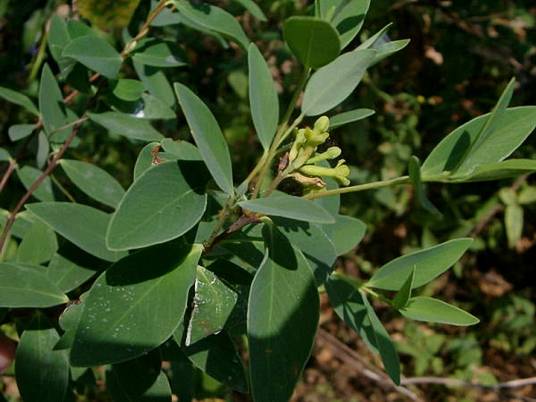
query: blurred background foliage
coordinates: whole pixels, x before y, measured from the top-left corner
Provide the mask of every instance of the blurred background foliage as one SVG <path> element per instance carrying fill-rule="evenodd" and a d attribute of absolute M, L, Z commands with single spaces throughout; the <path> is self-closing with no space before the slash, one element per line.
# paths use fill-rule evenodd
<path fill-rule="evenodd" d="M 338 260 L 338 267 L 356 276 L 367 277 L 373 269 L 400 254 L 454 237 L 477 236 L 474 246 L 453 272 L 434 282 L 424 293 L 459 302 L 482 320 L 480 325 L 466 329 L 408 323 L 398 317 L 382 316 L 401 350 L 404 375 L 454 377 L 487 384 L 536 375 L 536 343 L 534 262 L 536 258 L 536 181 L 523 176 L 514 182 L 510 181 L 445 186 L 440 184 L 429 185 L 430 198 L 444 215 L 438 217 L 414 207 L 412 188 L 402 187 L 344 196 L 342 209 L 368 223 L 367 236 L 357 249 Z M 340 107 L 340 111 L 361 107 L 373 108 L 377 113 L 366 120 L 338 129 L 333 137 L 352 169 L 352 182 L 357 183 L 403 175 L 411 154 L 424 159 L 433 146 L 455 127 L 491 109 L 507 82 L 515 75 L 519 83 L 513 105 L 536 104 L 536 4 L 530 0 L 470 0 L 462 1 L 374 0 L 357 43 L 392 21 L 388 39 L 411 38 L 410 46 L 373 68 L 353 96 Z M 38 88 L 36 78 L 44 61 L 50 58 L 46 46 L 47 22 L 54 13 L 89 19 L 113 43 L 130 30 L 138 25 L 150 5 L 148 0 L 120 1 L 0 0 L 0 84 L 35 96 Z M 256 142 L 249 115 L 245 54 L 233 45 L 225 46 L 216 38 L 201 34 L 180 25 L 155 27 L 155 35 L 173 36 L 188 66 L 166 71 L 171 82 L 181 81 L 197 90 L 215 113 L 230 143 L 239 178 L 244 178 L 262 150 Z M 257 1 L 269 19 L 262 23 L 244 11 L 243 1 L 213 1 L 238 16 L 249 37 L 255 40 L 271 66 L 283 104 L 289 101 L 300 70 L 281 40 L 280 25 L 287 16 L 309 13 L 311 2 L 295 0 Z M 344 364 L 333 350 L 320 342 L 294 398 L 298 401 L 366 401 L 401 400 L 399 395 L 380 388 Z M 140 145 L 107 134 L 95 126 L 85 131 L 70 157 L 99 164 L 128 186 Z M 45 163 L 37 139 L 12 143 L 6 133 L 13 123 L 32 123 L 32 116 L 12 105 L 0 100 L 0 146 L 36 166 Z M 476 389 L 449 389 L 436 385 L 422 388 L 429 401 L 521 400 L 536 396 L 536 388 L 527 387 L 499 394 Z M 358 340 L 334 315 L 325 302 L 322 327 L 345 341 L 346 345 L 371 360 Z M 191 396 L 224 398 L 217 383 L 201 377 L 192 382 Z M 165 122 L 159 129 L 172 138 L 188 138 L 184 120 Z M 0 195 L 0 207 L 9 209 L 23 190 L 21 183 Z M 536 157 L 534 136 L 515 156 L 526 158 Z M 16 400 L 8 376 L 0 383 L 8 400 Z M 119 106 L 112 93 L 100 102 Z M 55 180 L 69 187 L 67 178 L 56 172 Z M 124 69 L 124 78 L 135 78 L 134 69 Z M 84 81 L 67 80 L 66 86 L 81 86 Z M 77 200 L 85 196 L 70 188 Z M 87 400 L 101 400 L 94 395 Z"/>

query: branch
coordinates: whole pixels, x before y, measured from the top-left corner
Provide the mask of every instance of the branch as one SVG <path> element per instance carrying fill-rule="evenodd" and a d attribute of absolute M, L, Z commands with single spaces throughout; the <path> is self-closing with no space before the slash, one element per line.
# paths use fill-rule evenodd
<path fill-rule="evenodd" d="M 5 172 L 0 181 L 0 193 L 4 189 L 9 179 L 15 170 L 17 165 L 16 160 L 12 159 L 9 159 L 9 164 Z"/>
<path fill-rule="evenodd" d="M 401 383 L 404 385 L 434 384 L 439 385 L 443 385 L 448 387 L 463 388 L 475 388 L 484 390 L 495 391 L 517 388 L 536 385 L 536 377 L 532 377 L 523 379 L 518 379 L 492 385 L 488 384 L 476 383 L 453 378 L 431 377 L 413 377 L 401 379 Z"/>

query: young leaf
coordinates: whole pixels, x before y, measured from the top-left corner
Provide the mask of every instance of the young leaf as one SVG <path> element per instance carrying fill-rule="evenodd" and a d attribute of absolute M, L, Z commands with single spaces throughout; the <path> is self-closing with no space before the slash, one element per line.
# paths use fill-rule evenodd
<path fill-rule="evenodd" d="M 402 39 L 404 40 L 388 41 L 379 45 L 375 45 L 372 47 L 377 53 L 375 57 L 370 66 L 374 65 L 393 54 L 398 52 L 406 47 L 410 43 L 410 39 Z"/>
<path fill-rule="evenodd" d="M 341 45 L 338 33 L 328 22 L 312 17 L 299 16 L 301 17 L 292 17 L 286 20 L 283 27 L 283 34 L 285 41 L 299 61 L 307 67 L 316 68 L 322 67 L 335 59 L 339 54 L 341 49 Z"/>
<path fill-rule="evenodd" d="M 206 209 L 207 198 L 203 191 L 206 181 L 201 178 L 202 164 L 198 162 L 181 162 L 172 161 L 163 163 L 148 170 L 130 187 L 119 204 L 110 222 L 106 236 L 106 242 L 110 250 L 125 250 L 144 247 L 165 242 L 180 237 L 194 226 L 201 218 Z"/>
<path fill-rule="evenodd" d="M 400 313 L 405 317 L 413 320 L 461 326 L 467 326 L 477 324 L 479 319 L 455 306 L 451 305 L 440 300 L 428 297 L 415 297 L 410 299 L 406 307 L 400 310 Z"/>
<path fill-rule="evenodd" d="M 99 277 L 91 289 L 84 303 L 84 308 L 71 350 L 71 365 L 83 367 L 122 362 L 138 357 L 162 344 L 169 338 L 182 319 L 186 306 L 189 290 L 195 278 L 195 270 L 203 248 L 199 245 L 189 246 L 172 242 L 143 250 L 120 260 Z"/>
<path fill-rule="evenodd" d="M 72 58 L 79 62 L 88 68 L 97 72 L 110 79 L 115 79 L 119 72 L 122 63 L 122 59 L 119 53 L 105 40 L 95 35 L 86 35 L 74 39 L 67 44 L 63 50 L 62 57 Z"/>
<path fill-rule="evenodd" d="M 49 66 L 45 64 L 42 71 L 41 79 L 39 89 L 39 105 L 40 113 L 45 131 L 49 136 L 67 123 L 67 113 L 65 105 L 63 101 L 63 95 L 53 74 Z"/>
<path fill-rule="evenodd" d="M 411 297 L 412 290 L 414 286 L 415 270 L 414 266 L 408 277 L 392 301 L 393 308 L 400 309 L 407 305 Z"/>
<path fill-rule="evenodd" d="M 441 212 L 430 202 L 426 194 L 424 186 L 422 182 L 421 176 L 421 172 L 420 161 L 416 156 L 412 156 L 409 161 L 408 168 L 409 175 L 412 182 L 415 188 L 415 197 L 419 205 L 423 208 L 430 213 L 438 216 L 442 216 Z"/>
<path fill-rule="evenodd" d="M 59 339 L 57 331 L 49 324 L 44 316 L 40 314 L 32 322 L 29 328 L 23 332 L 16 354 L 16 379 L 18 388 L 25 402 L 54 402 L 63 401 L 66 395 L 69 383 L 70 370 L 66 352 L 52 349 Z"/>
<path fill-rule="evenodd" d="M 96 270 L 82 267 L 70 261 L 59 254 L 55 254 L 50 262 L 46 271 L 47 278 L 54 283 L 64 292 L 69 292 L 76 289 L 87 281 L 96 274 Z"/>
<path fill-rule="evenodd" d="M 11 141 L 15 142 L 27 137 L 32 134 L 36 127 L 34 124 L 17 124 L 10 127 L 9 127 L 8 131 L 8 135 Z"/>
<path fill-rule="evenodd" d="M 223 9 L 206 3 L 200 4 L 194 4 L 188 1 L 172 0 L 177 10 L 177 11 L 196 24 L 210 31 L 214 31 L 235 41 L 246 50 L 250 42 L 240 25 L 233 16 Z"/>
<path fill-rule="evenodd" d="M 354 110 L 338 114 L 334 116 L 330 117 L 330 130 L 334 129 L 347 124 L 362 120 L 375 114 L 375 111 L 371 109 L 356 109 Z"/>
<path fill-rule="evenodd" d="M 270 197 L 244 201 L 237 203 L 241 208 L 270 216 L 275 216 L 309 222 L 318 223 L 326 223 L 330 224 L 335 222 L 334 218 L 325 209 L 311 201 L 298 197 L 293 196 L 280 192 L 275 192 Z"/>
<path fill-rule="evenodd" d="M 189 360 L 198 368 L 213 378 L 222 383 L 227 385 L 233 390 L 244 393 L 247 392 L 247 381 L 245 377 L 244 368 L 240 358 L 234 346 L 232 341 L 224 331 L 220 333 L 203 339 L 190 346 L 183 349 Z"/>
<path fill-rule="evenodd" d="M 32 266 L 23 264 L 5 263 L 0 263 L 0 307 L 17 308 L 43 308 L 50 307 L 67 303 L 69 299 L 56 285 L 47 279 L 45 268 Z"/>
<path fill-rule="evenodd" d="M 107 261 L 116 261 L 126 253 L 111 251 L 105 246 L 105 233 L 110 219 L 110 215 L 96 209 L 84 205 L 66 202 L 43 202 L 41 203 L 28 204 L 26 208 L 41 221 L 48 225 L 59 234 L 83 250 L 97 257 Z"/>
<path fill-rule="evenodd" d="M 220 188 L 228 194 L 234 193 L 231 159 L 228 147 L 222 132 L 215 118 L 207 106 L 203 103 L 201 99 L 185 86 L 176 82 L 174 85 L 177 97 L 190 128 L 191 133 L 206 164 L 212 176 Z M 181 2 L 178 4 L 185 4 L 185 2 Z"/>
<path fill-rule="evenodd" d="M 448 241 L 444 243 L 399 257 L 381 267 L 372 277 L 366 286 L 382 289 L 391 290 L 399 290 L 406 280 L 412 270 L 415 269 L 414 289 L 422 286 L 431 281 L 444 272 L 458 261 L 472 243 L 472 239 L 468 238 L 461 238 Z"/>
<path fill-rule="evenodd" d="M 365 296 L 362 294 L 363 300 L 372 329 L 372 333 L 375 341 L 376 346 L 382 359 L 386 372 L 395 384 L 400 385 L 400 363 L 397 351 L 387 332 L 380 321 L 371 305 Z"/>
<path fill-rule="evenodd" d="M 376 54 L 375 50 L 356 50 L 342 55 L 327 65 L 315 72 L 309 81 L 306 87 L 303 100 L 302 109 L 303 113 L 308 116 L 313 116 L 322 114 L 330 110 L 342 102 L 352 93 L 359 83 Z"/>
<path fill-rule="evenodd" d="M 20 180 L 26 189 L 29 189 L 33 183 L 42 173 L 40 170 L 30 166 L 24 166 L 17 170 L 17 174 Z M 41 184 L 32 194 L 32 196 L 41 201 L 54 201 L 54 196 L 52 188 L 52 183 L 48 175 Z"/>
<path fill-rule="evenodd" d="M 329 21 L 338 31 L 343 48 L 349 45 L 351 41 L 355 38 L 363 26 L 365 17 L 368 11 L 370 4 L 370 0 L 320 0 L 319 2 L 321 15 L 325 18 L 329 17 Z"/>
<path fill-rule="evenodd" d="M 189 323 L 185 342 L 186 346 L 193 344 L 200 340 L 209 336 L 220 332 L 223 328 L 236 304 L 237 298 L 237 294 L 218 278 L 215 274 L 198 265 L 195 286 L 195 292 L 193 300 L 193 306 Z"/>
<path fill-rule="evenodd" d="M 263 231 L 267 245 L 267 249 L 263 262 L 257 271 L 251 287 L 248 305 L 247 332 L 249 341 L 251 390 L 253 398 L 256 402 L 287 402 L 292 394 L 293 390 L 310 355 L 319 319 L 319 298 L 313 275 L 302 253 L 291 245 L 287 238 L 273 226 L 266 226 Z"/>
<path fill-rule="evenodd" d="M 256 132 L 263 147 L 266 151 L 270 146 L 273 138 L 277 129 L 279 117 L 279 105 L 278 98 L 271 72 L 262 55 L 256 46 L 252 42 L 248 49 L 249 83 L 249 97 L 251 113 Z"/>
<path fill-rule="evenodd" d="M 143 42 L 138 45 L 135 52 L 132 57 L 134 61 L 143 65 L 164 68 L 185 66 L 186 64 L 183 60 L 183 56 L 178 51 L 178 47 L 175 43 L 162 41 L 155 39 L 150 39 Z"/>
<path fill-rule="evenodd" d="M 474 142 L 488 120 L 491 114 L 478 117 L 457 128 L 441 141 L 434 149 L 423 164 L 422 169 L 423 181 L 438 180 L 455 181 L 471 175 L 479 166 L 499 162 L 505 159 L 521 145 L 536 127 L 536 107 L 532 106 L 507 108 L 494 119 L 494 123 L 486 137 L 480 141 L 479 147 L 472 147 L 470 153 L 466 154 L 468 147 Z M 455 174 L 450 173 L 455 170 Z"/>
<path fill-rule="evenodd" d="M 164 137 L 146 120 L 134 117 L 123 113 L 115 112 L 106 112 L 101 114 L 91 113 L 88 114 L 90 119 L 96 123 L 106 128 L 109 132 L 129 138 L 148 142 L 161 140 Z"/>
<path fill-rule="evenodd" d="M 9 102 L 13 103 L 24 108 L 28 111 L 36 116 L 39 116 L 39 112 L 30 98 L 25 95 L 13 90 L 4 87 L 0 87 L 0 98 L 2 98 Z"/>
<path fill-rule="evenodd" d="M 17 250 L 16 262 L 20 263 L 24 263 L 32 265 L 38 265 L 50 261 L 54 255 L 58 248 L 57 240 L 54 232 L 44 224 L 40 222 L 35 222 L 25 234 Z"/>
<path fill-rule="evenodd" d="M 60 164 L 70 180 L 88 196 L 104 204 L 114 208 L 118 205 L 125 192 L 121 185 L 117 181 L 114 177 L 104 170 L 90 163 L 75 160 L 61 159 Z"/>
<path fill-rule="evenodd" d="M 328 237 L 335 248 L 337 256 L 345 254 L 349 252 L 360 243 L 364 236 L 366 231 L 366 224 L 359 219 L 348 216 L 340 215 L 335 215 L 335 223 L 331 225 L 327 225 L 323 228 Z"/>
<path fill-rule="evenodd" d="M 255 1 L 251 0 L 235 0 L 236 2 L 240 4 L 248 11 L 258 20 L 263 22 L 267 21 L 267 17 L 266 16 L 262 10 L 256 3 Z"/>

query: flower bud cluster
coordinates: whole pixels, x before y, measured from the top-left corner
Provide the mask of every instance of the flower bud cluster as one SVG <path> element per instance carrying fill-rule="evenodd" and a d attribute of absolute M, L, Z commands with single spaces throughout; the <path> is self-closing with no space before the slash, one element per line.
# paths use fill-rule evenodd
<path fill-rule="evenodd" d="M 350 169 L 345 163 L 344 159 L 339 160 L 335 167 L 326 167 L 316 165 L 317 163 L 338 158 L 342 152 L 340 148 L 335 146 L 329 147 L 326 151 L 319 153 L 317 151 L 318 147 L 326 142 L 330 135 L 328 131 L 330 122 L 328 116 L 321 116 L 315 123 L 313 128 L 306 127 L 295 131 L 295 140 L 289 152 L 289 164 L 287 169 L 292 177 L 306 186 L 318 189 L 325 187 L 324 177 L 332 177 L 342 185 L 346 186 L 350 184 L 348 177 L 350 173 Z"/>

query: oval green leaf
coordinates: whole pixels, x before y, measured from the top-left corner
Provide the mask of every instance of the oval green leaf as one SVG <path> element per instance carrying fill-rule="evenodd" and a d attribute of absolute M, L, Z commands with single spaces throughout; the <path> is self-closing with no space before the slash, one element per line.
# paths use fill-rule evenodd
<path fill-rule="evenodd" d="M 295 385 L 310 355 L 319 320 L 319 298 L 313 274 L 302 253 L 293 247 L 285 236 L 270 224 L 263 229 L 267 248 L 264 259 L 252 282 L 248 304 L 247 331 L 249 341 L 251 390 L 253 398 L 256 402 L 287 402 L 291 396 Z"/>
<path fill-rule="evenodd" d="M 105 237 L 106 229 L 110 220 L 110 215 L 96 209 L 84 205 L 66 202 L 43 202 L 26 205 L 26 208 L 41 221 L 48 225 L 59 234 L 86 252 L 107 261 L 115 261 L 122 257 L 124 253 L 110 251 L 105 244 Z"/>
<path fill-rule="evenodd" d="M 444 243 L 399 257 L 384 265 L 375 273 L 367 284 L 367 286 L 382 289 L 395 291 L 400 289 L 408 277 L 412 269 L 415 267 L 414 289 L 422 286 L 431 281 L 444 272 L 457 262 L 469 247 L 473 240 L 469 238 L 461 238 L 448 241 Z"/>
<path fill-rule="evenodd" d="M 278 98 L 271 72 L 264 58 L 256 46 L 252 43 L 249 47 L 248 52 L 249 80 L 249 97 L 251 113 L 256 132 L 263 147 L 266 151 L 270 146 L 273 138 L 277 129 L 279 117 L 279 105 Z"/>
<path fill-rule="evenodd" d="M 122 63 L 122 59 L 119 53 L 105 40 L 95 35 L 84 35 L 76 38 L 68 43 L 63 50 L 62 57 L 72 58 L 84 65 L 88 68 L 97 72 L 110 79 L 116 78 L 119 72 Z"/>
<path fill-rule="evenodd" d="M 23 94 L 8 88 L 0 87 L 0 97 L 11 103 L 15 104 L 24 108 L 31 113 L 39 117 L 39 112 L 30 98 Z"/>
<path fill-rule="evenodd" d="M 123 188 L 111 174 L 93 164 L 75 160 L 61 159 L 60 164 L 70 180 L 88 196 L 110 207 L 115 208 L 123 196 L 125 192 Z"/>
<path fill-rule="evenodd" d="M 366 49 L 353 51 L 340 56 L 329 64 L 323 67 L 314 73 L 307 85 L 305 91 L 302 106 L 302 110 L 305 115 L 313 116 L 325 113 L 338 105 L 348 97 L 358 85 L 376 54 L 375 50 Z"/>
<path fill-rule="evenodd" d="M 330 131 L 341 126 L 362 120 L 375 114 L 375 111 L 371 109 L 361 108 L 362 109 L 357 109 L 341 113 L 334 116 L 330 117 Z"/>
<path fill-rule="evenodd" d="M 89 118 L 96 123 L 106 128 L 109 132 L 129 138 L 148 142 L 161 140 L 163 137 L 147 120 L 131 116 L 123 113 L 115 112 L 107 112 L 99 114 L 89 113 Z"/>
<path fill-rule="evenodd" d="M 110 222 L 106 236 L 106 241 L 110 250 L 125 250 L 144 247 L 165 242 L 180 237 L 198 223 L 206 209 L 207 197 L 204 191 L 205 181 L 201 179 L 204 166 L 199 162 L 183 162 L 169 161 L 147 170 L 128 190 L 119 205 Z"/>
<path fill-rule="evenodd" d="M 75 366 L 93 366 L 112 363 L 119 363 L 138 357 L 162 344 L 170 337 L 181 321 L 186 308 L 189 290 L 194 281 L 196 267 L 202 251 L 202 245 L 189 246 L 182 243 L 172 242 L 162 245 L 152 247 L 126 257 L 115 264 L 99 277 L 92 287 L 84 303 L 84 308 L 71 350 L 71 363 Z"/>
<path fill-rule="evenodd" d="M 222 132 L 215 118 L 207 106 L 203 103 L 201 99 L 185 86 L 179 83 L 174 84 L 176 94 L 190 129 L 191 133 L 206 164 L 212 176 L 220 188 L 228 194 L 232 194 L 234 190 L 231 160 L 229 149 Z"/>
<path fill-rule="evenodd" d="M 480 322 L 478 318 L 457 307 L 444 302 L 440 300 L 429 297 L 415 297 L 410 299 L 407 305 L 399 311 L 404 317 L 415 320 L 429 322 L 446 324 L 460 326 L 465 326 L 474 325 Z"/>
<path fill-rule="evenodd" d="M 286 20 L 283 26 L 283 35 L 287 44 L 299 61 L 307 67 L 318 68 L 323 66 L 334 60 L 339 55 L 341 48 L 341 43 L 337 32 L 330 23 L 313 17 L 300 16 L 298 17 L 292 17 Z"/>

